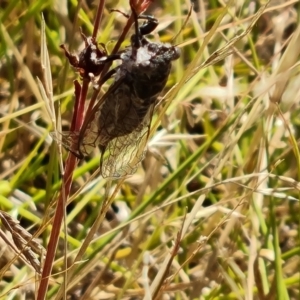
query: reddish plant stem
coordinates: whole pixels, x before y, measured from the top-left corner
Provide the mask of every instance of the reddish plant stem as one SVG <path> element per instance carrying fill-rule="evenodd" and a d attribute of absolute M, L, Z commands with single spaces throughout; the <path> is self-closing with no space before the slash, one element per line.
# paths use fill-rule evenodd
<path fill-rule="evenodd" d="M 104 8 L 105 0 L 100 0 L 97 11 L 96 17 L 94 23 L 94 27 L 92 37 L 96 39 L 99 26 L 101 22 L 102 17 Z"/>
<path fill-rule="evenodd" d="M 60 232 L 62 222 L 66 205 L 66 200 L 69 195 L 72 182 L 72 176 L 77 163 L 77 158 L 70 152 L 66 161 L 65 172 L 63 177 L 61 191 L 58 199 L 51 233 L 47 249 L 47 253 L 46 256 L 39 288 L 37 298 L 37 300 L 44 300 L 45 298 L 48 287 L 54 260 Z M 74 82 L 76 99 L 75 102 L 75 109 L 72 121 L 71 130 L 79 131 L 83 121 L 84 109 L 84 103 L 87 95 L 89 82 L 88 80 L 84 80 L 81 88 L 77 80 Z"/>
<path fill-rule="evenodd" d="M 83 78 L 83 82 L 82 87 L 80 85 L 78 81 L 74 81 L 75 91 L 75 95 L 79 95 L 79 97 L 75 97 L 75 105 L 73 117 L 71 125 L 71 131 L 80 131 L 80 129 L 83 123 L 84 117 L 84 111 L 85 103 L 88 91 L 90 80 L 86 78 Z"/>
<path fill-rule="evenodd" d="M 58 199 L 55 214 L 51 233 L 47 249 L 47 252 L 39 288 L 37 298 L 37 300 L 42 300 L 46 299 L 46 294 L 52 269 L 57 246 L 61 227 L 62 222 L 64 214 L 66 200 L 66 196 L 69 195 L 71 185 L 72 181 L 72 176 L 69 176 L 65 182 L 65 176 L 63 179 L 62 190 Z M 66 170 L 65 174 L 72 174 L 74 169 L 76 165 L 76 158 L 74 155 L 70 154 L 67 159 Z"/>
<path fill-rule="evenodd" d="M 75 95 L 75 100 L 73 116 L 71 125 L 70 130 L 70 131 L 74 131 L 76 127 L 77 121 L 77 117 L 78 119 L 80 109 L 82 109 L 81 104 L 80 106 L 81 92 L 81 86 L 77 80 L 74 81 Z"/>

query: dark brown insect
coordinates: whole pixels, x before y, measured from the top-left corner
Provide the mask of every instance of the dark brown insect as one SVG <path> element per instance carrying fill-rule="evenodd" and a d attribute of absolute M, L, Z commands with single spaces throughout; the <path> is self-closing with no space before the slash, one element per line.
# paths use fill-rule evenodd
<path fill-rule="evenodd" d="M 114 74 L 114 81 L 108 90 L 99 100 L 85 120 L 80 132 L 63 132 L 62 142 L 65 147 L 80 159 L 90 154 L 95 147 L 99 146 L 101 153 L 100 170 L 103 177 L 119 177 L 134 173 L 139 162 L 143 159 L 145 146 L 148 136 L 153 110 L 159 95 L 165 86 L 171 69 L 171 62 L 179 58 L 180 49 L 169 44 L 151 42 L 144 37 L 154 30 L 158 24 L 157 20 L 151 16 L 142 15 L 138 16 L 132 7 L 135 24 L 135 33 L 131 38 L 131 45 L 118 55 L 100 57 L 98 64 L 104 63 L 116 59 L 120 59 L 121 63 L 118 67 L 110 71 L 109 75 Z M 145 19 L 147 21 L 139 28 L 138 19 Z"/>

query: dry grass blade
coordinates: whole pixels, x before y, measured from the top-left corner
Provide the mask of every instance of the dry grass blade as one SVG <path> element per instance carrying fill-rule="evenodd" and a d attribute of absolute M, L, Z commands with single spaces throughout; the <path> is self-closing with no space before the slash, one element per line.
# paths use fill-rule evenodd
<path fill-rule="evenodd" d="M 24 63 L 21 54 L 15 46 L 12 40 L 2 23 L 0 23 L 1 29 L 4 39 L 6 43 L 12 50 L 19 66 L 21 69 L 23 73 L 27 83 L 32 92 L 35 96 L 38 101 L 41 102 L 42 100 L 38 88 L 32 75 L 30 71 L 26 65 Z"/>
<path fill-rule="evenodd" d="M 39 88 L 49 116 L 53 126 L 54 130 L 54 135 L 56 136 L 56 140 L 58 140 L 57 133 L 59 131 L 61 131 L 61 119 L 59 113 L 58 123 L 59 127 L 57 129 L 57 120 L 54 106 L 53 91 L 53 86 L 50 61 L 47 47 L 46 34 L 46 26 L 43 14 L 41 20 L 41 64 L 43 77 L 44 81 L 44 86 L 41 81 L 37 78 Z M 58 151 L 59 155 L 59 159 L 61 174 L 63 174 L 62 149 L 61 144 L 57 142 Z"/>
<path fill-rule="evenodd" d="M 44 80 L 45 85 L 45 89 L 43 89 L 43 95 L 47 94 L 45 95 L 47 96 L 43 99 L 47 108 L 49 115 L 54 126 L 54 128 L 56 128 L 55 123 L 56 125 L 56 119 L 54 106 L 53 95 L 53 87 L 50 62 L 49 55 L 47 48 L 46 36 L 46 32 L 44 16 L 42 14 L 41 23 L 41 63 Z"/>
<path fill-rule="evenodd" d="M 183 218 L 181 227 L 174 242 L 174 244 L 171 251 L 170 252 L 170 256 L 164 269 L 165 273 L 159 278 L 157 275 L 156 279 L 151 286 L 150 289 L 153 299 L 161 299 L 161 297 L 163 293 L 165 288 L 171 283 L 168 279 L 167 281 L 167 276 L 171 269 L 172 263 L 175 257 L 178 253 L 180 248 L 180 244 L 182 240 L 183 236 L 182 237 L 182 232 L 184 224 L 185 224 L 186 214 L 185 214 Z M 147 293 L 145 299 L 143 300 L 147 300 Z M 156 280 L 159 279 L 160 281 Z"/>
<path fill-rule="evenodd" d="M 294 32 L 292 37 L 284 53 L 281 58 L 278 66 L 274 73 L 272 74 L 273 78 L 276 77 L 278 78 L 275 84 L 275 88 L 270 94 L 270 100 L 274 103 L 280 103 L 281 101 L 282 95 L 286 89 L 287 84 L 291 77 L 289 73 L 297 66 L 300 50 L 300 26 L 298 26 L 296 31 Z"/>
<path fill-rule="evenodd" d="M 225 46 L 211 54 L 210 57 L 199 66 L 195 68 L 192 72 L 191 76 L 187 79 L 187 81 L 192 78 L 195 74 L 197 72 L 201 69 L 205 68 L 211 65 L 215 64 L 224 59 L 235 52 L 234 47 L 241 39 L 248 35 L 256 24 L 259 19 L 265 11 L 270 1 L 269 0 L 266 4 L 261 7 L 260 8 L 254 15 L 249 25 L 246 30 L 239 34 L 235 37 L 228 41 Z"/>

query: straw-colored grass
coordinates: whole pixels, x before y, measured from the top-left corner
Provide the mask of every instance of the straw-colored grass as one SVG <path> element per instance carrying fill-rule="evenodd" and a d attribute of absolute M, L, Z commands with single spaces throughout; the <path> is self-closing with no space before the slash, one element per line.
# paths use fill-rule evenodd
<path fill-rule="evenodd" d="M 59 47 L 62 43 L 75 54 L 84 48 L 78 25 L 88 37 L 93 34 L 97 3 L 83 2 L 79 8 L 74 1 L 39 1 L 25 2 L 13 0 L 1 2 L 0 19 L 0 222 L 0 299 L 184 299 L 300 299 L 300 211 L 299 207 L 300 179 L 299 131 L 300 97 L 299 55 L 300 47 L 299 1 L 236 1 L 195 1 L 194 9 L 186 23 L 191 1 L 154 1 L 146 13 L 152 14 L 161 22 L 149 40 L 176 43 L 182 50 L 181 58 L 173 63 L 173 69 L 154 115 L 145 158 L 134 175 L 117 180 L 107 180 L 98 175 L 100 152 L 97 148 L 91 156 L 78 162 L 49 136 L 49 132 L 69 130 L 74 106 L 74 80 L 85 86 Z M 111 53 L 127 21 L 125 17 L 117 13 L 109 14 L 108 7 L 130 13 L 129 0 L 106 1 L 97 39 Z M 94 91 L 90 84 L 86 99 L 91 100 Z M 121 47 L 129 45 L 130 31 Z M 113 80 L 109 80 L 101 89 L 105 92 Z M 73 180 L 69 191 L 68 182 L 73 172 Z"/>

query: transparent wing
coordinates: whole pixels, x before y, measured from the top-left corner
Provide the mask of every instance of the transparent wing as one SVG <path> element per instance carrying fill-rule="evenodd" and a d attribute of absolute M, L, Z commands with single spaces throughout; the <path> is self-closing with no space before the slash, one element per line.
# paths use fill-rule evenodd
<path fill-rule="evenodd" d="M 135 173 L 139 163 L 142 161 L 145 155 L 145 149 L 147 142 L 154 108 L 154 104 L 149 107 L 147 114 L 139 127 L 129 134 L 116 138 L 110 141 L 107 146 L 104 153 L 102 153 L 100 162 L 101 174 L 104 178 L 120 178 Z"/>
<path fill-rule="evenodd" d="M 105 148 L 101 149 L 100 168 L 101 175 L 105 178 L 120 178 L 135 173 L 139 163 L 143 160 L 145 153 L 145 149 L 147 142 L 154 108 L 154 104 L 149 107 L 149 108 L 147 113 L 141 124 L 131 133 L 123 136 L 112 139 Z M 86 132 L 87 140 L 93 140 L 93 142 L 89 143 L 80 144 L 78 140 L 79 138 L 79 132 L 66 131 L 62 132 L 50 132 L 51 137 L 64 146 L 69 151 L 79 158 L 82 159 L 84 155 L 89 153 L 96 145 L 90 129 Z M 92 149 L 87 150 L 88 148 Z"/>

